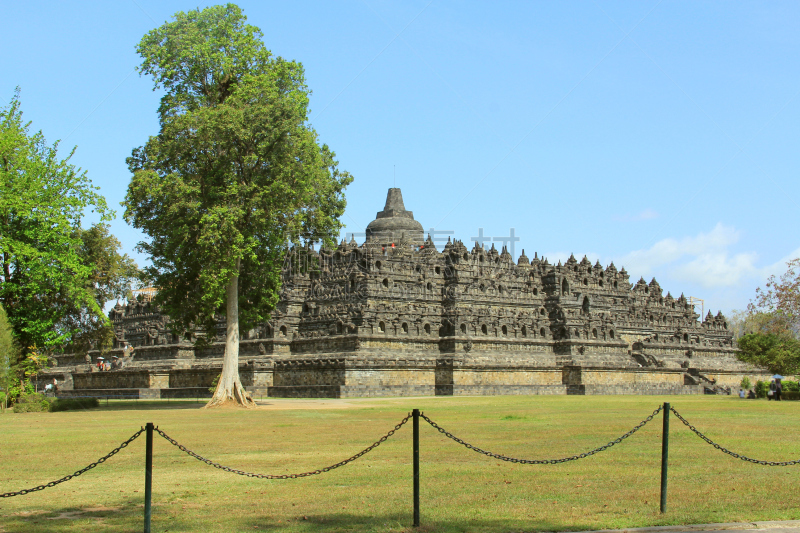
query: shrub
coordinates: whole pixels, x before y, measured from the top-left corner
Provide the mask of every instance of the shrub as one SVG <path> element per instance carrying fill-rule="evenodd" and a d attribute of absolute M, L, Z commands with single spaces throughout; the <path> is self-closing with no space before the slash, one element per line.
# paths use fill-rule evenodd
<path fill-rule="evenodd" d="M 752 386 L 751 380 L 748 378 L 750 377 L 744 376 L 740 383 L 740 386 L 742 389 L 749 390 Z"/>
<path fill-rule="evenodd" d="M 16 403 L 14 405 L 13 411 L 16 413 L 39 412 L 46 412 L 49 408 L 50 402 L 44 395 L 37 393 L 27 393 L 19 396 Z"/>
<path fill-rule="evenodd" d="M 49 412 L 56 412 L 70 410 L 86 409 L 99 407 L 99 400 L 96 398 L 59 398 L 61 399 L 56 399 L 49 404 Z"/>
<path fill-rule="evenodd" d="M 755 386 L 756 398 L 767 398 L 767 393 L 769 389 L 769 385 L 766 381 L 758 380 Z"/>
<path fill-rule="evenodd" d="M 800 400 L 800 391 L 790 391 L 788 392 L 783 392 L 781 395 L 781 399 L 784 400 L 788 400 L 795 401 Z"/>
<path fill-rule="evenodd" d="M 221 373 L 214 378 L 214 379 L 211 386 L 208 390 L 213 395 L 216 391 L 218 384 L 219 380 L 221 377 Z"/>
<path fill-rule="evenodd" d="M 784 393 L 789 392 L 800 392 L 800 382 L 796 381 L 782 381 L 782 387 Z"/>

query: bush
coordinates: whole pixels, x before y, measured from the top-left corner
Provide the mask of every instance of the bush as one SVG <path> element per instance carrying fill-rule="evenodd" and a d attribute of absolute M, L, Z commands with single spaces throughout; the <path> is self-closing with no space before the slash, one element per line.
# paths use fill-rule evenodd
<path fill-rule="evenodd" d="M 783 392 L 781 395 L 781 399 L 784 400 L 796 401 L 800 400 L 800 391 L 791 391 L 787 392 Z"/>
<path fill-rule="evenodd" d="M 800 392 L 800 382 L 796 381 L 782 381 L 783 392 Z"/>
<path fill-rule="evenodd" d="M 755 388 L 756 398 L 767 398 L 767 393 L 769 389 L 769 385 L 766 381 L 758 380 L 756 383 Z"/>
<path fill-rule="evenodd" d="M 751 380 L 748 378 L 750 377 L 744 376 L 740 383 L 740 388 L 745 390 L 749 390 L 752 386 Z"/>
<path fill-rule="evenodd" d="M 216 391 L 218 384 L 219 380 L 221 377 L 221 373 L 214 378 L 214 379 L 211 386 L 208 390 L 213 395 Z"/>
<path fill-rule="evenodd" d="M 19 396 L 16 403 L 14 405 L 13 411 L 16 413 L 41 412 L 47 412 L 49 409 L 50 402 L 44 395 L 37 393 L 27 393 Z"/>
<path fill-rule="evenodd" d="M 96 398 L 62 398 L 53 400 L 49 405 L 49 412 L 56 412 L 70 410 L 86 409 L 99 407 L 99 400 Z"/>

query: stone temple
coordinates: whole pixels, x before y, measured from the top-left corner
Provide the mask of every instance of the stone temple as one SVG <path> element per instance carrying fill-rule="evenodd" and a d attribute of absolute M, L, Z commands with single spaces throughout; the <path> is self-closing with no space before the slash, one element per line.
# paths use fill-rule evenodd
<path fill-rule="evenodd" d="M 295 247 L 287 252 L 282 272 L 282 296 L 269 321 L 241 335 L 240 372 L 244 385 L 256 396 L 291 397 L 338 397 L 427 395 L 572 394 L 694 394 L 737 388 L 743 376 L 761 377 L 765 372 L 737 361 L 731 332 L 722 313 L 701 318 L 684 296 L 665 295 L 656 280 L 631 282 L 625 269 L 570 257 L 566 263 L 550 264 L 547 259 L 522 255 L 515 260 L 508 251 L 474 245 L 471 249 L 456 239 L 439 250 L 405 206 L 400 189 L 389 189 L 385 207 L 367 227 L 365 243 L 343 242 L 336 248 Z M 57 356 L 58 365 L 40 379 L 59 379 L 61 394 L 151 397 L 204 397 L 221 368 L 225 323 L 220 320 L 218 341 L 203 350 L 170 334 L 168 320 L 147 298 L 114 306 L 109 315 L 116 333 L 113 350 L 104 357 L 118 356 L 124 367 L 101 372 L 92 364 L 99 353 Z"/>

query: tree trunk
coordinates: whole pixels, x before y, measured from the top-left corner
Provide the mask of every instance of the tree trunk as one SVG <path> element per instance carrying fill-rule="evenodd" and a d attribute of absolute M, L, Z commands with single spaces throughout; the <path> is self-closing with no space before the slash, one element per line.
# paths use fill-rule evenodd
<path fill-rule="evenodd" d="M 226 341 L 223 362 L 222 372 L 219 378 L 216 390 L 212 398 L 205 407 L 207 408 L 226 405 L 237 405 L 245 407 L 254 407 L 255 403 L 240 382 L 238 363 L 239 341 L 238 296 L 238 270 L 241 262 L 237 260 L 237 273 L 231 277 L 226 290 L 226 320 L 227 324 Z"/>

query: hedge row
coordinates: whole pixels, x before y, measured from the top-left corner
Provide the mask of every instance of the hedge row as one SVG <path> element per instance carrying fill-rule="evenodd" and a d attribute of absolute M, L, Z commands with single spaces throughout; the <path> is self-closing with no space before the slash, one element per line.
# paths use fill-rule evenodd
<path fill-rule="evenodd" d="M 99 406 L 99 401 L 95 398 L 50 398 L 43 395 L 34 393 L 20 396 L 13 408 L 14 413 L 41 412 L 54 412 L 70 410 L 94 408 Z"/>

